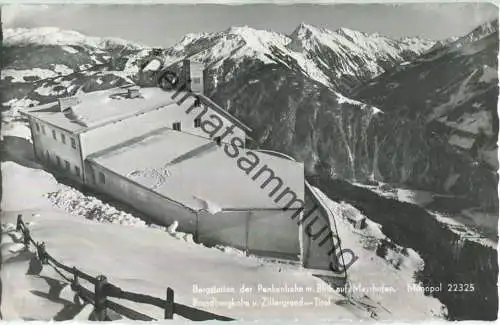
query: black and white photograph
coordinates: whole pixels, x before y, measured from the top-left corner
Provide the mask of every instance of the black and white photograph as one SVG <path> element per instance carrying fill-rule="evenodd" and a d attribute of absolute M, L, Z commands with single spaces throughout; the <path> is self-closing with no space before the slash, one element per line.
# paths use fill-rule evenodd
<path fill-rule="evenodd" d="M 490 321 L 498 319 L 498 91 L 498 6 L 489 2 L 403 3 L 257 3 L 240 1 L 232 4 L 213 3 L 85 4 L 1 4 L 0 41 L 1 148 L 0 321 L 109 321 L 226 322 L 325 323 L 457 321 Z"/>

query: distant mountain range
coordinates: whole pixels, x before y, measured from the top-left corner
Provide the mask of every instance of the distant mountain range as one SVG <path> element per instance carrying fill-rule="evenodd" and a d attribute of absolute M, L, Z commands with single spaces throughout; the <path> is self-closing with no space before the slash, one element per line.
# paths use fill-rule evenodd
<path fill-rule="evenodd" d="M 496 109 L 497 88 L 498 20 L 479 27 L 467 35 L 438 43 L 418 38 L 391 39 L 377 34 L 367 34 L 343 28 L 332 32 L 301 23 L 290 35 L 244 27 L 233 27 L 217 33 L 188 34 L 177 44 L 167 49 L 155 49 L 172 68 L 183 58 L 189 57 L 205 64 L 208 76 L 207 95 L 252 127 L 256 145 L 285 152 L 304 162 L 307 174 L 341 178 L 357 182 L 384 182 L 443 193 L 467 196 L 467 204 L 491 208 L 496 207 L 496 136 L 498 132 Z M 152 53 L 154 49 L 118 39 L 101 39 L 51 28 L 5 30 L 4 59 L 1 88 L 3 106 L 12 107 L 43 103 L 78 90 L 92 91 L 134 82 L 141 60 Z"/>

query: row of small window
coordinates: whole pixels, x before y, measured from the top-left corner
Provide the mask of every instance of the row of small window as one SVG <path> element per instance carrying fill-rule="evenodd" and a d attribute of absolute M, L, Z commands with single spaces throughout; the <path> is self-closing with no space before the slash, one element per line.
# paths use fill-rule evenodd
<path fill-rule="evenodd" d="M 181 122 L 174 122 L 172 125 L 172 129 L 177 131 L 181 131 Z M 194 127 L 197 128 L 201 127 L 201 118 L 196 118 L 194 121 Z"/>
<path fill-rule="evenodd" d="M 41 125 L 37 122 L 35 122 L 35 125 L 37 132 L 42 132 L 42 134 L 46 134 L 46 130 L 44 125 Z M 61 133 L 60 135 L 61 141 L 63 144 L 66 144 L 66 138 L 65 134 Z M 72 148 L 76 149 L 76 142 L 74 138 L 70 138 Z M 53 129 L 52 131 L 52 135 L 53 139 L 57 141 L 57 135 L 56 130 Z"/>
<path fill-rule="evenodd" d="M 67 171 L 71 173 L 71 166 L 69 162 L 70 161 L 64 160 L 64 169 Z M 62 162 L 61 158 L 57 155 L 55 155 L 56 163 L 57 166 L 61 168 L 63 168 Z M 76 176 L 80 177 L 80 169 L 78 166 L 74 166 L 74 171 Z M 51 162 L 49 153 L 47 150 L 46 154 L 47 158 L 47 161 Z"/>

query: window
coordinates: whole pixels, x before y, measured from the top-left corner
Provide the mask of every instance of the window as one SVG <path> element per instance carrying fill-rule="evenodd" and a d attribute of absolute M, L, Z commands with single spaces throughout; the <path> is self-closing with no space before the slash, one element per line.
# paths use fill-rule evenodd
<path fill-rule="evenodd" d="M 56 162 L 59 167 L 61 167 L 61 162 L 60 157 L 56 155 Z"/>
<path fill-rule="evenodd" d="M 192 78 L 192 82 L 198 84 L 202 83 L 201 82 L 201 78 L 197 77 L 193 77 L 195 78 Z"/>
<path fill-rule="evenodd" d="M 179 122 L 175 122 L 174 124 L 173 122 L 172 129 L 177 131 L 181 131 L 181 123 Z"/>
<path fill-rule="evenodd" d="M 101 172 L 99 172 L 99 179 L 102 184 L 105 184 L 105 175 Z"/>
<path fill-rule="evenodd" d="M 52 130 L 52 136 L 54 140 L 57 140 L 56 131 L 54 130 Z"/>
<path fill-rule="evenodd" d="M 90 173 L 92 181 L 95 185 L 96 182 L 95 173 L 93 169 L 90 169 Z"/>
<path fill-rule="evenodd" d="M 43 125 L 41 127 L 43 135 L 44 134 L 46 134 L 45 126 Z"/>
<path fill-rule="evenodd" d="M 74 138 L 71 138 L 71 144 L 72 148 L 76 149 L 76 142 Z"/>
<path fill-rule="evenodd" d="M 77 166 L 75 166 L 75 173 L 79 178 L 80 176 L 80 168 Z"/>
<path fill-rule="evenodd" d="M 61 135 L 61 140 L 63 144 L 66 144 L 66 138 L 64 134 L 62 132 Z"/>
<path fill-rule="evenodd" d="M 197 128 L 201 127 L 201 118 L 197 118 L 194 120 L 194 124 L 195 128 Z"/>
<path fill-rule="evenodd" d="M 40 126 L 38 122 L 35 122 L 36 129 L 39 133 L 40 131 Z"/>
<path fill-rule="evenodd" d="M 69 161 L 65 160 L 65 169 L 69 171 L 70 169 L 70 165 Z"/>

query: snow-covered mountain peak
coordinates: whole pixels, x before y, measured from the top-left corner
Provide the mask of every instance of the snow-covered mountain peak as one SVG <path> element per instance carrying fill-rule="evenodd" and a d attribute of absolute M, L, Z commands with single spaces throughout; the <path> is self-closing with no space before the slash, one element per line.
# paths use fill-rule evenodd
<path fill-rule="evenodd" d="M 344 37 L 355 39 L 357 38 L 368 37 L 379 37 L 379 35 L 378 33 L 369 35 L 366 33 L 355 30 L 350 29 L 348 28 L 342 27 L 338 29 L 333 33 L 340 35 Z"/>
<path fill-rule="evenodd" d="M 366 33 L 345 28 L 341 28 L 335 31 L 317 27 L 303 22 L 297 26 L 291 34 L 287 35 L 271 31 L 258 29 L 247 26 L 233 26 L 223 31 L 199 34 L 188 34 L 182 40 L 167 51 L 168 55 L 178 57 L 190 57 L 194 60 L 202 62 L 214 69 L 218 69 L 228 60 L 238 65 L 247 59 L 258 61 L 265 64 L 279 63 L 291 68 L 300 70 L 313 79 L 331 88 L 344 91 L 383 72 L 389 67 L 401 62 L 410 60 L 424 52 L 435 43 L 414 39 L 410 41 L 398 41 L 376 34 L 371 35 Z"/>
<path fill-rule="evenodd" d="M 461 40 L 466 41 L 475 41 L 485 37 L 493 33 L 498 32 L 499 28 L 499 23 L 498 19 L 494 19 L 494 20 L 486 22 L 482 24 L 469 33 L 463 37 L 462 38 Z"/>
<path fill-rule="evenodd" d="M 349 49 L 355 52 L 364 52 L 368 51 L 368 54 L 378 51 L 388 51 L 391 56 L 397 56 L 397 51 L 408 49 L 414 51 L 419 54 L 424 52 L 434 44 L 434 41 L 427 40 L 416 37 L 409 37 L 399 40 L 395 40 L 381 35 L 377 33 L 371 34 L 342 27 L 334 31 L 329 30 L 302 23 L 289 35 L 292 39 L 291 48 L 298 50 L 305 49 L 312 50 L 319 45 L 327 46 L 334 49 Z"/>
<path fill-rule="evenodd" d="M 318 29 L 314 26 L 301 22 L 295 29 L 291 34 L 290 37 L 295 38 L 304 38 L 312 36 L 314 33 L 318 31 Z"/>
<path fill-rule="evenodd" d="M 337 36 L 346 37 L 354 37 L 361 36 L 366 34 L 359 31 L 354 30 L 344 27 L 342 27 L 334 31 L 327 29 L 304 23 L 300 23 L 296 28 L 290 35 L 291 39 L 301 39 L 303 40 L 313 38 L 321 38 L 326 36 L 333 37 Z"/>
<path fill-rule="evenodd" d="M 282 34 L 270 31 L 257 29 L 247 26 L 233 26 L 228 29 L 225 34 L 237 36 L 241 38 L 248 46 L 256 48 L 261 48 L 262 46 L 277 45 L 283 45 L 289 42 L 289 38 Z"/>
<path fill-rule="evenodd" d="M 90 46 L 98 48 L 102 48 L 124 46 L 137 49 L 147 47 L 144 45 L 140 44 L 118 38 L 105 37 L 105 38 L 88 36 L 78 32 L 77 31 L 65 30 L 55 27 L 39 27 L 37 28 L 22 28 L 4 29 L 4 44 L 7 45 L 47 45 L 71 45 Z"/>
<path fill-rule="evenodd" d="M 285 35 L 270 31 L 257 29 L 247 26 L 233 26 L 225 30 L 218 32 L 194 34 L 188 34 L 178 43 L 171 48 L 171 54 L 177 56 L 188 56 L 198 61 L 210 64 L 230 58 L 239 60 L 244 57 L 250 57 L 268 63 L 272 62 L 268 57 L 271 53 L 271 48 L 283 48 L 291 40 Z"/>
<path fill-rule="evenodd" d="M 498 18 L 484 23 L 475 29 L 475 31 L 480 31 L 484 34 L 487 35 L 496 32 L 498 32 L 499 28 L 499 23 Z"/>

